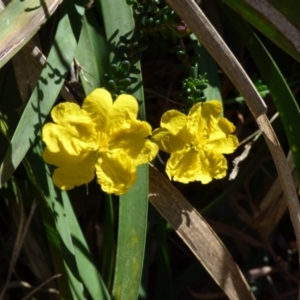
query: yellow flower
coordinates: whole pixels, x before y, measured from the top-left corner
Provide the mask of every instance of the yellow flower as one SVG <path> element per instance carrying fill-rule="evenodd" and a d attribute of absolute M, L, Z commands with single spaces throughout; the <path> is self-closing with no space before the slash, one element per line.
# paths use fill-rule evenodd
<path fill-rule="evenodd" d="M 192 107 L 187 116 L 179 111 L 173 110 L 168 111 L 162 116 L 161 123 L 161 128 L 154 130 L 152 140 L 158 144 L 160 149 L 171 154 L 166 167 L 166 172 L 170 179 L 184 183 L 195 181 L 200 181 L 204 184 L 208 183 L 214 178 L 219 179 L 226 176 L 227 162 L 225 158 L 222 154 L 232 153 L 238 146 L 238 140 L 235 136 L 230 134 L 235 130 L 235 126 L 225 118 L 221 117 L 222 109 L 222 105 L 217 99 L 203 103 L 199 103 Z"/>
<path fill-rule="evenodd" d="M 59 104 L 53 108 L 51 115 L 54 122 L 45 124 L 42 130 L 42 137 L 47 146 L 42 154 L 44 159 L 47 163 L 57 166 L 53 174 L 53 181 L 59 188 L 66 190 L 90 182 L 96 173 L 97 181 L 105 192 L 119 195 L 127 192 L 128 188 L 132 186 L 136 179 L 136 167 L 141 164 L 147 163 L 155 157 L 159 147 L 148 138 L 152 132 L 151 126 L 147 122 L 137 120 L 138 104 L 135 98 L 129 95 L 121 95 L 113 102 L 110 94 L 105 89 L 96 89 L 86 97 L 81 108 L 77 104 L 69 102 Z"/>

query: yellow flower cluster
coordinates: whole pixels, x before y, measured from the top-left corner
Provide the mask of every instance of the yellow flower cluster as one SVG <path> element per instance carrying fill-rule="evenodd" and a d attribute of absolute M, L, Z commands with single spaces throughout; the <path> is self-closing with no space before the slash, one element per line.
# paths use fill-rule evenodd
<path fill-rule="evenodd" d="M 226 176 L 227 165 L 227 161 L 222 154 L 228 154 L 233 152 L 238 146 L 238 138 L 230 134 L 235 130 L 235 126 L 225 118 L 221 118 L 222 108 L 222 103 L 216 100 L 212 100 L 204 103 L 199 103 L 193 106 L 187 116 L 179 111 L 173 110 L 168 111 L 162 116 L 161 123 L 161 128 L 154 130 L 152 140 L 158 144 L 160 149 L 171 154 L 170 158 L 167 163 L 166 172 L 170 179 L 184 183 L 195 181 L 200 181 L 204 184 L 210 182 L 213 178 L 220 179 Z"/>
<path fill-rule="evenodd" d="M 222 153 L 231 153 L 236 149 L 238 142 L 237 138 L 231 134 L 235 129 L 234 125 L 226 119 L 221 117 L 222 109 L 221 103 L 217 101 L 210 101 L 203 104 L 197 104 L 192 108 L 187 116 L 175 110 L 167 111 L 161 119 L 161 128 L 152 131 L 151 127 L 147 122 L 137 120 L 138 104 L 135 98 L 129 95 L 121 95 L 113 102 L 110 94 L 105 89 L 96 89 L 86 97 L 81 107 L 74 103 L 67 102 L 59 104 L 52 109 L 51 115 L 54 122 L 45 124 L 42 130 L 42 137 L 47 146 L 43 153 L 43 157 L 46 162 L 56 166 L 53 176 L 54 184 L 64 190 L 90 182 L 96 173 L 97 181 L 105 192 L 119 195 L 127 192 L 136 180 L 136 167 L 141 164 L 147 163 L 154 159 L 159 149 L 171 154 L 170 158 L 167 163 L 166 171 L 170 179 L 186 183 L 193 181 L 209 182 L 214 178 L 218 179 L 226 176 L 227 162 Z"/>
<path fill-rule="evenodd" d="M 136 167 L 141 164 L 147 163 L 155 157 L 158 151 L 158 146 L 149 139 L 152 133 L 151 126 L 146 122 L 137 120 L 138 104 L 135 98 L 129 95 L 121 95 L 113 102 L 110 94 L 105 89 L 96 89 L 85 98 L 81 109 L 77 104 L 68 102 L 60 104 L 54 107 L 51 113 L 52 118 L 55 123 L 48 123 L 43 126 L 42 137 L 47 146 L 42 154 L 44 159 L 47 163 L 57 166 L 53 175 L 53 182 L 61 189 L 66 190 L 90 182 L 96 173 L 98 183 L 105 192 L 119 195 L 127 192 L 128 188 L 133 185 L 136 179 Z"/>

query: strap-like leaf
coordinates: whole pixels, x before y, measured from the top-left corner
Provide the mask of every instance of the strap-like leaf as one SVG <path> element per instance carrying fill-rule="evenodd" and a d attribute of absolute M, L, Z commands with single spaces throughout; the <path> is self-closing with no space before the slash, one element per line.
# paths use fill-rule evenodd
<path fill-rule="evenodd" d="M 53 13 L 62 1 L 60 0 L 46 0 L 42 1 L 36 0 L 25 0 L 27 1 L 12 0 L 0 15 L 0 41 L 1 39 L 0 48 L 0 68 L 23 47 L 40 28 L 40 27 Z"/>
<path fill-rule="evenodd" d="M 11 142 L 4 159 L 0 167 L 0 189 L 10 177 L 22 160 L 35 139 L 37 133 L 40 129 L 54 104 L 63 84 L 70 65 L 74 57 L 81 28 L 82 16 L 85 8 L 74 5 L 72 1 L 64 1 L 62 8 L 62 15 L 57 30 L 56 35 L 45 66 L 41 74 L 39 81 L 30 98 L 20 120 L 12 138 Z M 22 18 L 23 14 L 21 12 L 18 18 Z"/>
<path fill-rule="evenodd" d="M 115 299 L 137 299 L 139 290 L 143 265 L 146 236 L 148 204 L 148 165 L 143 165 L 138 167 L 138 176 L 135 185 L 130 189 L 128 193 L 120 197 L 118 239 L 115 275 L 113 286 L 113 295 Z M 119 37 L 132 33 L 134 26 L 134 21 L 131 8 L 124 0 L 111 0 L 109 1 L 100 1 L 105 27 L 106 39 L 110 44 L 115 46 L 120 42 Z M 139 87 L 133 95 L 140 101 L 140 117 L 145 120 L 143 88 Z M 110 53 L 110 62 L 114 59 L 115 53 Z M 141 75 L 137 75 L 138 84 L 141 85 Z M 140 69 L 140 63 L 135 66 Z M 100 4 L 98 0 L 95 5 Z"/>
<path fill-rule="evenodd" d="M 169 180 L 165 177 L 154 167 L 150 167 L 150 195 L 149 200 L 161 214 L 172 226 L 197 258 L 211 275 L 215 281 L 224 291 L 231 300 L 253 300 L 254 296 L 251 293 L 246 281 L 241 272 L 228 251 L 216 234 L 204 219 L 172 184 Z"/>

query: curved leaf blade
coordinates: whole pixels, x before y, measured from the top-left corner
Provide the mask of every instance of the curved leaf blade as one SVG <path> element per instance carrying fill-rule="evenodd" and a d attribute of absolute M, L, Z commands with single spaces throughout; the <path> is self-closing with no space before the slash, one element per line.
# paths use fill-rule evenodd
<path fill-rule="evenodd" d="M 255 299 L 251 292 L 249 287 L 243 275 L 225 246 L 205 220 L 192 206 L 172 184 L 168 179 L 161 174 L 161 173 L 151 165 L 150 170 L 150 189 L 149 200 L 156 208 L 166 220 L 170 223 L 177 233 L 217 283 L 231 300 L 247 299 L 251 300 Z"/>
<path fill-rule="evenodd" d="M 286 81 L 276 63 L 268 51 L 260 40 L 247 23 L 234 13 L 224 7 L 224 11 L 227 13 L 228 21 L 233 25 L 234 29 L 238 34 L 245 44 L 270 91 L 273 100 L 280 115 L 289 143 L 292 153 L 298 178 L 300 178 L 300 140 L 299 136 L 300 128 L 300 109 Z"/>
<path fill-rule="evenodd" d="M 66 1 L 63 5 L 65 11 L 59 23 L 53 45 L 51 49 L 45 66 L 41 74 L 39 81 L 30 98 L 20 120 L 12 138 L 11 142 L 4 159 L 0 167 L 0 189 L 9 178 L 20 163 L 28 150 L 33 143 L 37 134 L 55 102 L 63 84 L 70 65 L 74 57 L 78 38 L 81 28 L 81 19 L 84 12 L 84 8 L 75 6 L 72 2 Z"/>
<path fill-rule="evenodd" d="M 120 197 L 118 239 L 116 263 L 115 276 L 113 286 L 113 295 L 115 299 L 137 299 L 139 291 L 143 265 L 145 248 L 147 223 L 148 203 L 148 165 L 143 165 L 138 167 L 138 176 L 135 185 L 130 189 L 128 193 Z M 98 0 L 95 5 L 101 6 L 102 15 L 104 20 L 106 37 L 111 50 L 117 45 L 121 36 L 131 34 L 134 28 L 134 21 L 131 8 L 125 1 L 121 0 L 100 1 Z M 145 112 L 143 90 L 141 83 L 142 80 L 141 75 L 137 75 L 138 82 L 136 86 L 134 95 L 140 102 L 139 116 L 145 120 Z M 116 54 L 112 51 L 109 55 L 111 64 Z M 140 71 L 140 64 L 137 62 L 136 66 Z"/>
<path fill-rule="evenodd" d="M 104 34 L 101 30 L 99 25 L 95 17 L 91 11 L 87 9 L 85 16 L 83 20 L 83 25 L 82 30 L 76 51 L 76 58 L 82 67 L 82 71 L 80 73 L 80 77 L 83 88 L 86 96 L 96 88 L 103 86 L 103 82 L 104 72 L 109 69 L 108 56 L 107 43 Z"/>
<path fill-rule="evenodd" d="M 277 1 L 255 0 L 221 0 L 227 5 L 243 17 L 247 21 L 295 59 L 300 61 L 300 35 L 299 30 L 300 26 L 299 17 L 296 24 L 295 22 L 296 18 L 293 16 L 300 13 L 300 9 L 299 2 L 296 0 L 286 2 L 280 1 L 282 5 L 278 5 Z M 295 10 L 294 14 L 287 13 L 286 10 Z"/>
<path fill-rule="evenodd" d="M 40 27 L 53 13 L 62 1 L 63 0 L 46 0 L 42 1 L 38 0 L 30 0 L 24 1 L 12 0 L 6 8 L 2 12 L 0 15 L 0 38 L 1 42 L 0 47 L 0 68 L 23 47 L 40 28 Z"/>

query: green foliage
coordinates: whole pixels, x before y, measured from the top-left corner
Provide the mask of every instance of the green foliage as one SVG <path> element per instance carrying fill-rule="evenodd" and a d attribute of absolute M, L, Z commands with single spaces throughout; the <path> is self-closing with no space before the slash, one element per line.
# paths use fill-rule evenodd
<path fill-rule="evenodd" d="M 286 293 L 297 294 L 299 268 L 294 236 L 280 192 L 274 197 L 276 170 L 255 123 L 241 97 L 234 98 L 238 92 L 184 22 L 164 0 L 95 0 L 92 4 L 78 1 L 32 0 L 20 1 L 12 0 L 0 15 L 0 229 L 1 294 L 10 299 L 90 299 L 97 300 L 122 299 L 170 299 L 205 298 L 212 294 L 223 296 L 213 279 L 183 243 L 195 241 L 195 236 L 178 236 L 174 234 L 182 226 L 194 224 L 189 218 L 190 211 L 183 209 L 172 217 L 179 226 L 172 228 L 161 216 L 162 212 L 151 206 L 148 213 L 148 198 L 160 195 L 149 191 L 149 165 L 139 166 L 137 182 L 128 193 L 119 197 L 103 194 L 95 181 L 67 192 L 58 190 L 52 181 L 53 168 L 44 163 L 42 156 L 41 128 L 50 118 L 50 110 L 56 102 L 73 101 L 81 105 L 84 97 L 96 88 L 103 87 L 110 91 L 114 98 L 123 93 L 133 94 L 139 102 L 139 119 L 149 121 L 154 129 L 159 126 L 161 115 L 168 109 L 180 110 L 186 113 L 194 104 L 214 99 L 224 102 L 224 113 L 236 126 L 242 149 L 228 158 L 228 173 L 235 172 L 233 182 L 225 179 L 206 185 L 195 182 L 188 185 L 177 183 L 173 184 L 207 219 L 247 277 L 258 299 L 283 298 Z M 271 0 L 267 3 L 286 18 L 275 24 L 244 1 L 221 0 L 227 6 L 207 4 L 207 16 L 218 16 L 216 26 L 251 78 L 255 87 L 267 103 L 270 115 L 280 115 L 273 123 L 284 151 L 292 153 L 298 178 L 300 173 L 299 53 L 288 36 L 280 28 L 282 22 L 290 22 L 299 33 L 299 7 L 294 0 L 285 1 Z M 163 174 L 168 154 L 163 153 L 153 162 Z M 223 272 L 222 262 L 214 261 L 215 270 Z M 277 272 L 265 274 L 266 265 Z M 167 189 L 164 196 L 171 199 L 174 195 Z M 34 73 L 38 74 L 35 80 L 30 76 Z"/>
<path fill-rule="evenodd" d="M 188 35 L 190 32 L 186 25 L 180 19 L 177 15 L 164 1 L 158 0 L 144 1 L 146 0 L 127 0 L 127 4 L 132 5 L 133 15 L 135 19 L 136 25 L 136 29 L 139 33 L 140 37 L 147 39 L 151 36 L 161 36 L 165 39 L 170 39 L 176 41 L 178 37 L 182 37 Z"/>
<path fill-rule="evenodd" d="M 191 106 L 199 102 L 205 102 L 206 98 L 204 95 L 203 91 L 207 88 L 208 84 L 208 80 L 206 78 L 206 74 L 203 75 L 205 76 L 198 75 L 198 66 L 196 63 L 195 66 L 191 67 L 190 72 L 190 77 L 189 77 L 183 81 L 182 92 L 181 96 L 186 102 L 189 106 Z"/>

